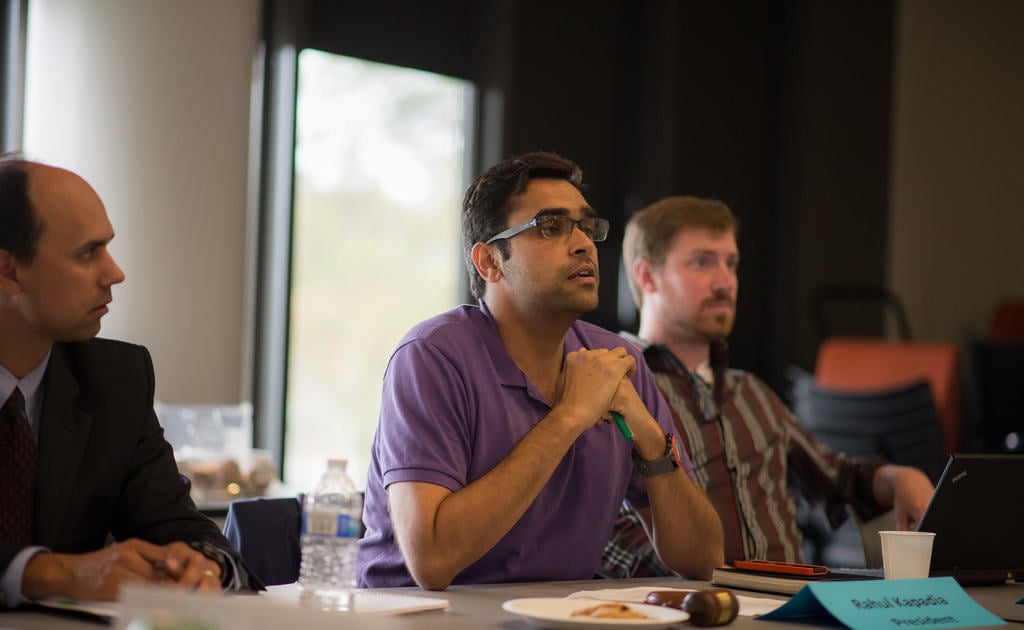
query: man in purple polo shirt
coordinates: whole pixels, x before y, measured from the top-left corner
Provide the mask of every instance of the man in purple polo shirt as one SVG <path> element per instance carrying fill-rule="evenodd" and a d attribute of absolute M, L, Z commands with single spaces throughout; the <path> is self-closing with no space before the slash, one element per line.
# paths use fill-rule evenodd
<path fill-rule="evenodd" d="M 498 164 L 476 179 L 464 197 L 462 220 L 464 245 L 472 292 L 481 306 L 463 306 L 418 324 L 400 342 L 385 373 L 380 421 L 373 444 L 364 515 L 367 531 L 358 553 L 360 587 L 420 585 L 424 589 L 445 589 L 449 584 L 581 579 L 593 577 L 623 498 L 638 510 L 664 563 L 682 575 L 706 579 L 723 558 L 723 536 L 719 517 L 694 482 L 691 462 L 672 434 L 672 417 L 637 349 L 610 332 L 577 319 L 598 305 L 598 264 L 595 242 L 607 238 L 608 221 L 598 218 L 581 193 L 582 173 L 574 163 L 551 153 L 531 153 Z M 625 421 L 621 429 L 611 422 L 614 413 Z"/>

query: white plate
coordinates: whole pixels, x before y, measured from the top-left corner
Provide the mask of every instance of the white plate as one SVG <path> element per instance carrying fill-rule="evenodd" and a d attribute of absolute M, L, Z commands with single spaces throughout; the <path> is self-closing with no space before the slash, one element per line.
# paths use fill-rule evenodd
<path fill-rule="evenodd" d="M 599 626 L 604 629 L 661 628 L 688 620 L 689 614 L 681 610 L 652 605 L 623 602 L 632 609 L 649 617 L 648 619 L 626 619 L 583 617 L 573 617 L 571 613 L 608 601 L 577 598 L 527 598 L 506 601 L 502 606 L 504 610 L 520 616 L 539 628 L 554 629 L 573 629 Z"/>

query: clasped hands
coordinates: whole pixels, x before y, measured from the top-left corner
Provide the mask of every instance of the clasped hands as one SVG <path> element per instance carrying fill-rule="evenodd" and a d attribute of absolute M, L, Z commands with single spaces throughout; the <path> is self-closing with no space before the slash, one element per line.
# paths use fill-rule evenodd
<path fill-rule="evenodd" d="M 566 354 L 556 394 L 555 406 L 566 406 L 574 411 L 572 415 L 578 419 L 580 432 L 600 422 L 612 421 L 611 411 L 616 411 L 622 415 L 634 437 L 636 447 L 641 456 L 652 459 L 663 454 L 665 441 L 664 432 L 650 414 L 630 380 L 637 370 L 636 359 L 622 347 L 610 349 L 581 349 Z"/>
<path fill-rule="evenodd" d="M 124 582 L 154 583 L 205 592 L 221 592 L 220 568 L 218 564 L 184 542 L 156 545 L 137 539 L 129 539 L 92 552 L 81 554 L 39 553 L 30 560 L 23 575 L 22 594 L 31 600 L 46 597 L 69 597 L 80 600 L 112 601 L 117 599 L 119 587 Z"/>

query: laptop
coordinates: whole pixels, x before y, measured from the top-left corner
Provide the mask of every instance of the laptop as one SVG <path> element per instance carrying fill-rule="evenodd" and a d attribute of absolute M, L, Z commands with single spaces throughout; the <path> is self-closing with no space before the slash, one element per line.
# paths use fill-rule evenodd
<path fill-rule="evenodd" d="M 1024 574 L 1024 454 L 953 454 L 948 461 L 925 513 L 917 527 L 918 531 L 935 532 L 930 571 L 931 576 L 952 576 L 962 585 L 999 584 Z"/>
<path fill-rule="evenodd" d="M 997 585 L 1011 579 L 1024 580 L 1024 454 L 954 454 L 949 459 L 917 529 L 934 533 L 930 577 L 952 576 L 963 586 Z M 811 581 L 827 580 L 882 579 L 883 569 L 845 568 L 830 567 L 825 577 L 796 578 L 730 568 L 715 569 L 712 583 L 742 589 L 792 594 Z"/>

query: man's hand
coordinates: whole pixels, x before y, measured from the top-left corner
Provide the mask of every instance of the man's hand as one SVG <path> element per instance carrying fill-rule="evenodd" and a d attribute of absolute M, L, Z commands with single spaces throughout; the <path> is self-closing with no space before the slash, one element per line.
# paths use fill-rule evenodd
<path fill-rule="evenodd" d="M 113 601 L 117 599 L 119 588 L 123 582 L 142 582 L 168 585 L 208 592 L 219 592 L 221 588 L 220 568 L 217 564 L 183 542 L 177 542 L 162 546 L 154 545 L 138 539 L 130 539 L 87 554 L 41 553 L 33 556 L 26 567 L 22 581 L 22 594 L 31 599 L 46 597 L 70 597 L 81 600 Z"/>
<path fill-rule="evenodd" d="M 583 349 L 566 354 L 564 368 L 562 372 L 553 407 L 564 411 L 578 422 L 579 433 L 605 419 L 609 419 L 612 402 L 622 381 L 632 376 L 636 369 L 636 361 L 623 347 L 612 349 Z"/>
<path fill-rule="evenodd" d="M 629 378 L 624 377 L 620 381 L 613 398 L 609 405 L 609 409 L 620 413 L 633 435 L 634 446 L 641 457 L 648 460 L 652 460 L 662 457 L 665 451 L 665 432 L 649 412 Z M 611 420 L 610 412 L 605 414 L 604 419 Z"/>
<path fill-rule="evenodd" d="M 883 507 L 892 507 L 896 512 L 899 529 L 905 531 L 913 529 L 922 517 L 934 492 L 934 486 L 924 473 L 914 467 L 886 465 L 876 471 L 873 481 L 876 502 Z"/>
<path fill-rule="evenodd" d="M 199 551 L 182 542 L 174 542 L 160 548 L 166 551 L 166 556 L 162 562 L 163 571 L 171 578 L 176 586 L 195 590 L 212 592 L 221 590 L 221 575 L 219 565 Z"/>
<path fill-rule="evenodd" d="M 909 530 L 915 527 L 922 517 L 934 492 L 934 487 L 925 474 L 916 468 L 906 467 L 901 467 L 896 475 L 894 505 L 898 521 L 898 525 L 901 530 Z"/>

